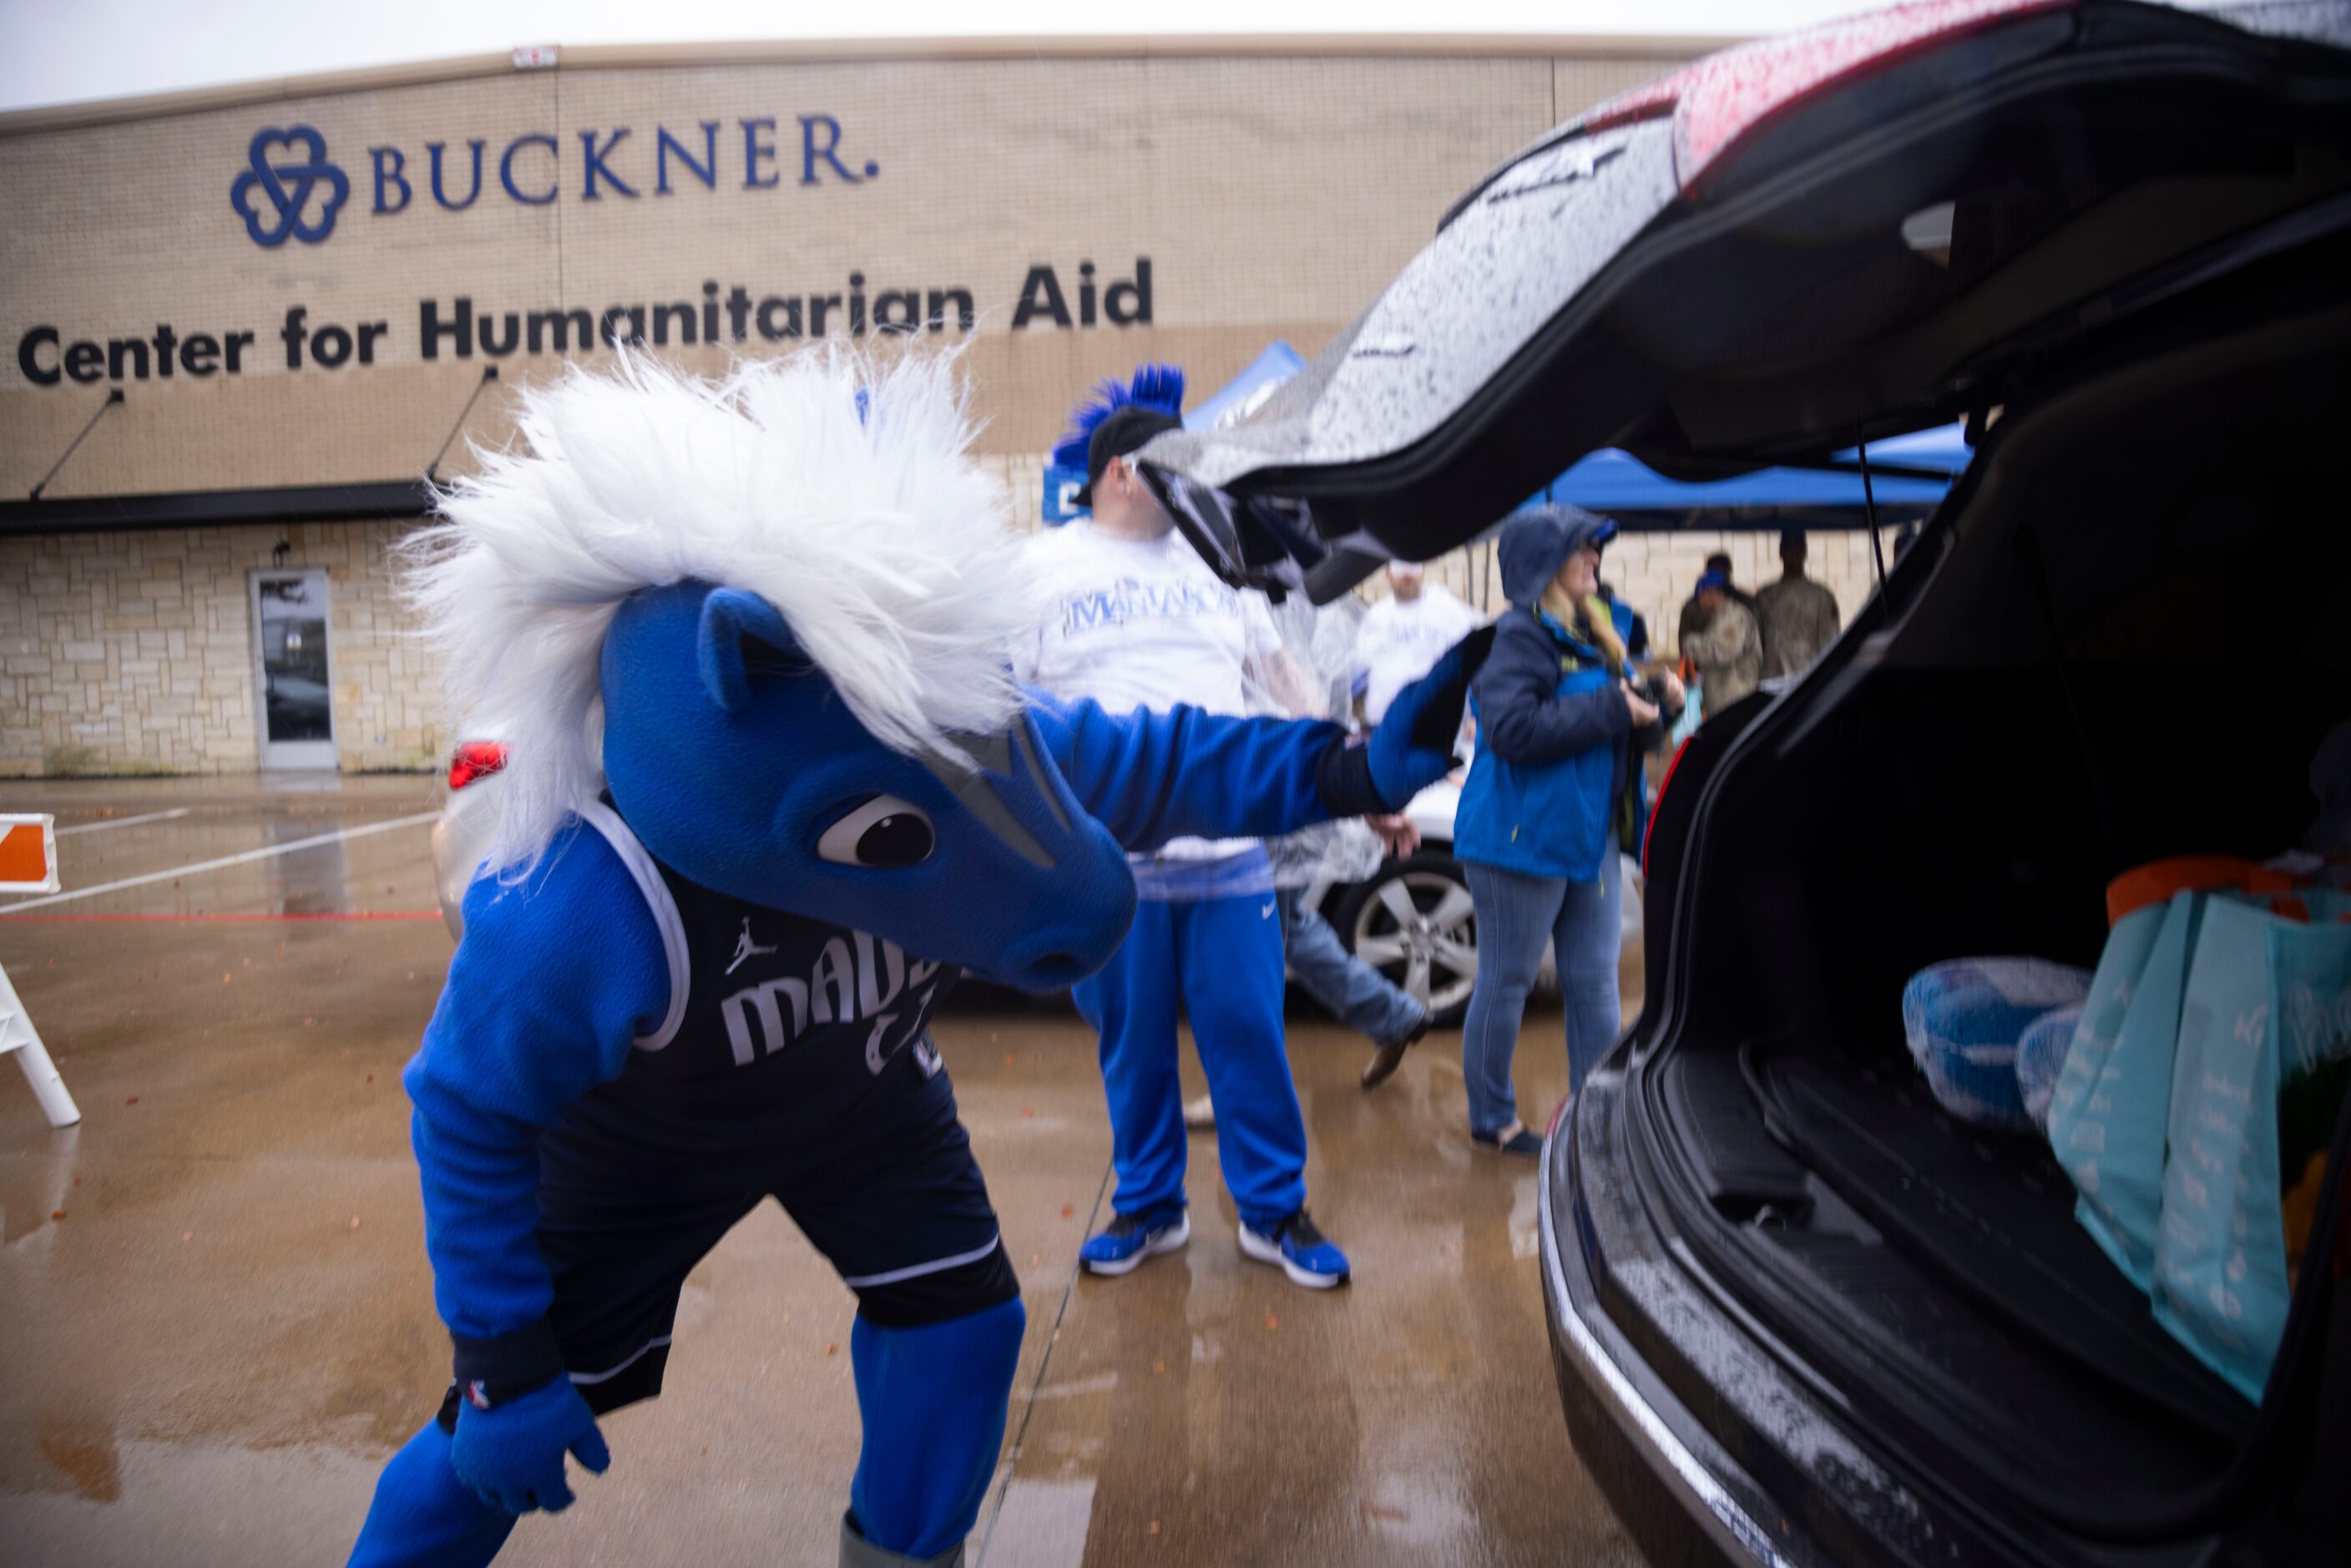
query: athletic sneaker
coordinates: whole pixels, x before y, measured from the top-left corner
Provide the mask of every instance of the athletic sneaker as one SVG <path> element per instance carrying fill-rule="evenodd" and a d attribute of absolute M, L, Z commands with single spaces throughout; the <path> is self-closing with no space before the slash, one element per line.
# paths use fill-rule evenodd
<path fill-rule="evenodd" d="M 1212 1096 L 1204 1094 L 1196 1099 L 1186 1103 L 1183 1107 L 1183 1119 L 1187 1129 L 1195 1131 L 1212 1130 L 1217 1126 Z"/>
<path fill-rule="evenodd" d="M 1322 1236 L 1303 1207 L 1260 1233 L 1243 1222 L 1238 1227 L 1238 1244 L 1243 1253 L 1253 1260 L 1280 1265 L 1293 1282 L 1311 1289 L 1327 1289 L 1344 1282 L 1350 1278 L 1350 1265 L 1343 1251 Z"/>
<path fill-rule="evenodd" d="M 1084 1242 L 1080 1255 L 1086 1270 L 1098 1275 L 1117 1276 L 1134 1270 L 1144 1259 L 1181 1249 L 1188 1241 L 1188 1214 L 1184 1208 L 1176 1208 L 1147 1216 L 1117 1214 L 1106 1229 Z"/>
<path fill-rule="evenodd" d="M 1362 1071 L 1360 1083 L 1367 1090 L 1376 1087 L 1397 1070 L 1406 1051 L 1427 1033 L 1433 1021 L 1433 1012 L 1425 1003 L 1418 1022 L 1398 1040 L 1379 1046 Z"/>
<path fill-rule="evenodd" d="M 1531 1158 L 1540 1156 L 1543 1141 L 1520 1122 L 1515 1121 L 1495 1134 L 1479 1134 L 1473 1132 L 1470 1136 L 1473 1145 L 1499 1154 Z"/>

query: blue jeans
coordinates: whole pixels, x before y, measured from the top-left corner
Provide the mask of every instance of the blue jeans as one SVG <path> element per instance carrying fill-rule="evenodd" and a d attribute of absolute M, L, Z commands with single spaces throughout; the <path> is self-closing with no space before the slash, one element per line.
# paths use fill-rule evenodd
<path fill-rule="evenodd" d="M 1476 908 L 1479 943 L 1478 975 L 1464 1026 L 1464 1067 L 1472 1133 L 1497 1134 L 1516 1118 L 1511 1067 L 1529 991 L 1538 973 L 1546 937 L 1552 943 L 1562 996 L 1571 1093 L 1580 1087 L 1591 1066 L 1616 1041 L 1622 1028 L 1618 977 L 1623 877 L 1618 852 L 1611 842 L 1596 883 L 1569 884 L 1565 880 L 1528 875 L 1473 862 L 1463 864 Z"/>
<path fill-rule="evenodd" d="M 1319 1005 L 1383 1047 L 1401 1041 L 1421 1024 L 1428 1010 L 1410 994 L 1389 982 L 1376 968 L 1348 952 L 1329 922 L 1304 903 L 1304 888 L 1286 888 L 1277 893 L 1290 976 Z"/>
<path fill-rule="evenodd" d="M 1282 943 L 1273 893 L 1260 894 L 1180 903 L 1141 901 L 1126 938 L 1102 971 L 1071 988 L 1080 1014 L 1097 1030 L 1112 1131 L 1116 1213 L 1140 1215 L 1184 1205 L 1187 1143 L 1177 1065 L 1179 1005 L 1188 1015 L 1215 1109 L 1222 1171 L 1241 1220 L 1261 1230 L 1295 1212 L 1304 1203 L 1305 1129 L 1284 1046 Z"/>

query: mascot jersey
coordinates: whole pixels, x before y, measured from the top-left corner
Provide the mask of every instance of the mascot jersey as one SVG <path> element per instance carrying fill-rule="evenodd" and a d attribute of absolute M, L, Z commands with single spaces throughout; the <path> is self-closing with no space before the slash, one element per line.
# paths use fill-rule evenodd
<path fill-rule="evenodd" d="M 938 1002 L 962 976 L 958 967 L 908 956 L 889 939 L 709 890 L 655 860 L 608 804 L 587 819 L 631 873 L 661 933 L 670 992 L 669 1009 L 648 1034 L 639 1037 L 619 1076 L 590 1092 L 571 1109 L 570 1121 L 635 1146 L 684 1154 L 749 1150 L 862 1113 L 893 1063 L 908 1051 L 916 1083 L 938 1072 L 940 1062 L 924 1030 Z"/>

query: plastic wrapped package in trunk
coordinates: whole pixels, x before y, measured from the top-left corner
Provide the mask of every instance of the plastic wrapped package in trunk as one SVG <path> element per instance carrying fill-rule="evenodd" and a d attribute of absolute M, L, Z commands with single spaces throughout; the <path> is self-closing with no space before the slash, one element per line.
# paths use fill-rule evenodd
<path fill-rule="evenodd" d="M 2088 971 L 2030 957 L 1984 957 L 1943 961 L 1922 969 L 1903 988 L 1902 1018 L 1910 1054 L 1938 1102 L 1961 1121 L 1993 1129 L 2027 1133 L 2034 1128 L 2017 1079 L 2018 1045 L 2026 1031 L 2053 1009 L 2078 1005 L 2087 992 Z"/>
<path fill-rule="evenodd" d="M 2084 1007 L 2077 1002 L 2042 1015 L 2030 1025 L 2017 1041 L 2014 1066 L 2019 1092 L 2027 1115 L 2036 1129 L 2046 1130 L 2052 1098 L 2079 1027 Z"/>

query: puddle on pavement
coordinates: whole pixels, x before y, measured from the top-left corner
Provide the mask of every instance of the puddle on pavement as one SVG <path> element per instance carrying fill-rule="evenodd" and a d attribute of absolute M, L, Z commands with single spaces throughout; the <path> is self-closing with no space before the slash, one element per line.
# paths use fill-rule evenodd
<path fill-rule="evenodd" d="M 277 859 L 277 869 L 273 877 L 273 913 L 308 915 L 347 912 L 351 908 L 350 845 L 338 838 L 289 852 Z M 275 846 L 318 836 L 320 831 L 302 821 L 280 820 L 269 823 L 269 841 Z"/>

